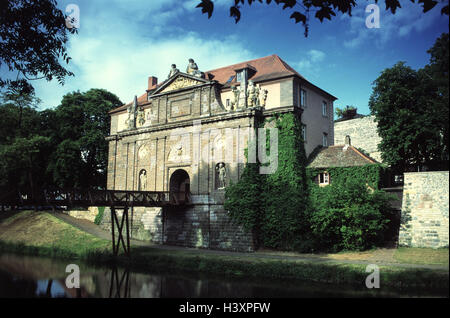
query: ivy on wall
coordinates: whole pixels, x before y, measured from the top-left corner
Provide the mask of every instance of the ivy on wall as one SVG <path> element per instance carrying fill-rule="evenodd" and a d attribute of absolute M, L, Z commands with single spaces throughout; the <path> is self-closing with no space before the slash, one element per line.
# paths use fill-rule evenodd
<path fill-rule="evenodd" d="M 278 130 L 278 167 L 275 173 L 266 175 L 259 174 L 260 164 L 247 163 L 240 180 L 226 188 L 224 206 L 232 220 L 253 233 L 256 247 L 262 246 L 284 250 L 295 250 L 303 252 L 319 251 L 361 250 L 382 244 L 394 214 L 389 202 L 392 198 L 380 189 L 385 169 L 382 165 L 372 164 L 359 167 L 332 167 L 326 169 L 330 176 L 331 184 L 322 188 L 312 180 L 325 169 L 306 169 L 306 158 L 299 119 L 294 114 L 280 114 L 260 124 L 262 128 L 272 120 Z"/>
<path fill-rule="evenodd" d="M 104 214 L 105 207 L 98 207 L 98 213 L 95 218 L 94 222 L 96 225 L 100 225 L 101 222 L 103 218 Z"/>
<path fill-rule="evenodd" d="M 266 123 L 275 120 L 275 126 L 278 130 L 278 167 L 275 173 L 266 175 L 259 174 L 260 163 L 247 163 L 241 178 L 236 184 L 232 184 L 226 189 L 224 206 L 233 220 L 254 234 L 256 246 L 261 244 L 267 247 L 283 249 L 298 249 L 303 243 L 302 235 L 308 232 L 306 228 L 307 195 L 306 157 L 301 136 L 301 122 L 292 114 L 281 114 L 267 120 Z M 271 149 L 266 142 L 266 149 Z M 264 127 L 265 123 L 261 123 L 260 127 Z"/>

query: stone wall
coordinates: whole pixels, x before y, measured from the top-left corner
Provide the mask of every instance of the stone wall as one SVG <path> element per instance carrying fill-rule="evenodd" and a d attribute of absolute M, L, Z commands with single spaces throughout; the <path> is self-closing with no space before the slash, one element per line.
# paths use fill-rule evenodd
<path fill-rule="evenodd" d="M 399 245 L 413 247 L 430 247 L 435 248 L 444 247 L 448 247 L 449 243 L 449 171 L 443 171 L 441 172 L 413 172 L 404 174 L 404 183 L 402 207 L 402 213 L 399 237 Z"/>
<path fill-rule="evenodd" d="M 250 252 L 254 250 L 252 235 L 246 232 L 239 226 L 232 223 L 221 203 L 220 203 L 223 198 L 223 193 L 217 193 L 211 196 L 205 195 L 193 195 L 192 198 L 194 204 L 184 208 L 179 207 L 173 208 L 164 208 L 134 207 L 129 213 L 130 234 L 131 238 L 146 241 L 150 241 L 155 243 L 188 247 L 216 249 L 245 252 Z M 111 214 L 109 208 L 106 208 L 100 226 L 107 231 L 111 231 Z M 118 210 L 119 222 L 121 219 L 122 211 Z"/>
<path fill-rule="evenodd" d="M 94 222 L 96 217 L 98 213 L 98 207 L 90 207 L 86 210 L 73 210 L 61 211 L 64 213 L 72 217 L 80 219 L 84 219 L 90 221 L 90 222 Z"/>
<path fill-rule="evenodd" d="M 341 145 L 345 144 L 345 136 L 349 134 L 352 146 L 362 149 L 378 162 L 382 162 L 381 153 L 377 147 L 381 140 L 381 139 L 377 132 L 377 124 L 374 120 L 374 116 L 366 116 L 366 117 L 336 122 L 334 124 L 334 145 Z"/>

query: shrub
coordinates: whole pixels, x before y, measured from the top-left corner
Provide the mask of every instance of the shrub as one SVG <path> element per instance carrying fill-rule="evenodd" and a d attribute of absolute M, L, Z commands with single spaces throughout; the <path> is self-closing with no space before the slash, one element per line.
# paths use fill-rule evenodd
<path fill-rule="evenodd" d="M 315 239 L 316 249 L 336 251 L 341 250 L 362 250 L 378 246 L 382 243 L 390 221 L 393 216 L 393 211 L 389 204 L 391 197 L 381 190 L 368 188 L 365 178 L 340 178 L 335 175 L 331 184 L 325 187 L 313 185 L 311 189 L 311 203 L 313 211 L 311 218 L 311 228 Z"/>

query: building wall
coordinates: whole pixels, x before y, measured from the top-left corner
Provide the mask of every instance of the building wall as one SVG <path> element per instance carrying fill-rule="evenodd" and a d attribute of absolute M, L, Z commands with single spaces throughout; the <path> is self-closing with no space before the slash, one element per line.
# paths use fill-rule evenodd
<path fill-rule="evenodd" d="M 413 172 L 404 174 L 404 181 L 401 222 L 399 237 L 399 245 L 413 247 L 430 247 L 434 248 L 443 247 L 448 247 L 449 243 L 449 171 L 441 171 L 439 172 Z"/>
<path fill-rule="evenodd" d="M 328 145 L 330 146 L 334 144 L 334 134 L 333 116 L 334 110 L 333 101 L 319 92 L 311 86 L 303 84 L 296 84 L 295 87 L 294 99 L 295 105 L 300 105 L 300 89 L 304 89 L 306 92 L 306 107 L 304 107 L 302 115 L 302 122 L 306 127 L 306 133 L 305 150 L 307 157 L 317 146 L 322 145 L 322 137 L 325 132 L 328 136 Z M 322 103 L 323 101 L 327 102 L 327 116 L 323 116 L 322 111 Z"/>
<path fill-rule="evenodd" d="M 350 135 L 352 145 L 357 148 L 361 148 L 371 156 L 371 157 L 379 162 L 382 162 L 381 153 L 378 149 L 378 145 L 381 141 L 381 139 L 377 132 L 377 124 L 374 120 L 374 116 L 366 116 L 366 117 L 337 122 L 334 123 L 334 145 L 345 144 L 345 136 Z"/>
<path fill-rule="evenodd" d="M 176 245 L 209 248 L 248 251 L 253 249 L 251 235 L 232 223 L 223 207 L 224 197 L 224 189 L 218 189 L 217 163 L 225 162 L 227 174 L 227 184 L 238 181 L 243 170 L 245 159 L 244 153 L 249 139 L 258 123 L 265 116 L 270 116 L 281 111 L 293 112 L 298 104 L 299 83 L 294 77 L 281 80 L 260 83 L 261 87 L 268 90 L 265 111 L 258 109 L 247 109 L 231 112 L 226 109 L 226 98 L 232 99 L 231 92 L 226 90 L 219 92 L 217 82 L 202 83 L 180 89 L 159 92 L 150 96 L 150 101 L 145 106 L 145 122 L 130 130 L 126 128 L 127 111 L 112 114 L 111 125 L 111 135 L 108 139 L 109 147 L 107 182 L 107 189 L 125 190 L 170 191 L 170 177 L 178 169 L 183 169 L 189 176 L 193 205 L 183 209 L 161 211 L 147 208 L 133 208 L 132 236 L 139 239 Z M 333 140 L 333 131 L 332 118 L 333 110 L 332 101 L 325 99 L 320 92 L 312 87 L 308 87 L 308 105 L 305 119 L 310 131 L 308 135 L 309 152 L 322 142 L 322 132 L 328 133 L 329 145 Z M 146 171 L 146 189 L 140 189 L 140 173 Z M 322 100 L 328 103 L 328 116 L 322 116 Z M 107 215 L 103 227 L 110 229 L 111 225 Z"/>
<path fill-rule="evenodd" d="M 129 211 L 130 238 L 145 241 L 149 241 L 158 244 L 166 244 L 187 247 L 206 248 L 245 252 L 250 252 L 254 251 L 252 234 L 247 232 L 240 227 L 232 223 L 223 207 L 223 195 L 217 194 L 215 196 L 199 195 L 193 195 L 193 205 L 186 207 L 177 207 L 176 209 L 141 207 L 134 207 Z M 110 209 L 106 208 L 100 226 L 105 230 L 111 232 L 111 216 Z M 118 210 L 117 212 L 120 222 L 123 210 Z"/>

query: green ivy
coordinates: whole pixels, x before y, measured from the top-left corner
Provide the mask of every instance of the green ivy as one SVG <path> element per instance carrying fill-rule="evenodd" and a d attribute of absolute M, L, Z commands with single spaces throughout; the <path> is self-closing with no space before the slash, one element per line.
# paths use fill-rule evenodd
<path fill-rule="evenodd" d="M 95 218 L 94 223 L 98 225 L 100 225 L 101 222 L 103 218 L 105 207 L 98 207 L 98 213 Z"/>
<path fill-rule="evenodd" d="M 242 176 L 238 182 L 226 188 L 224 208 L 229 212 L 231 219 L 253 233 L 257 246 L 261 244 L 267 247 L 283 249 L 301 249 L 305 242 L 305 233 L 307 233 L 307 195 L 306 158 L 301 133 L 301 123 L 294 114 L 284 114 L 268 119 L 266 123 L 275 120 L 275 125 L 278 130 L 278 167 L 275 173 L 267 175 L 260 175 L 259 170 L 260 164 L 247 163 Z M 264 121 L 259 126 L 264 127 Z M 266 143 L 268 151 L 270 146 Z M 268 140 L 270 134 L 266 134 Z"/>

